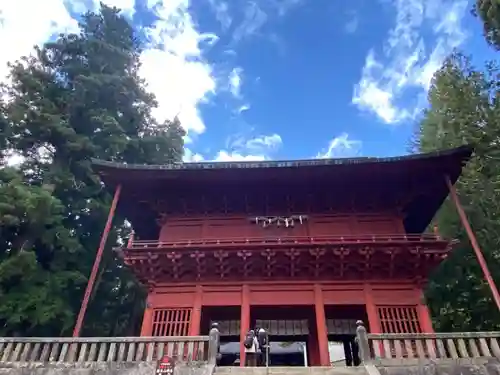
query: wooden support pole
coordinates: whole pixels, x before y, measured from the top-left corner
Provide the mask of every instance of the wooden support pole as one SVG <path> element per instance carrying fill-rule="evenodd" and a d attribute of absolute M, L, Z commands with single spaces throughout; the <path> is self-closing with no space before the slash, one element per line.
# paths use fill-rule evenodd
<path fill-rule="evenodd" d="M 154 310 L 148 298 L 146 301 L 146 305 L 145 307 L 141 329 L 140 336 L 153 336 L 152 328 L 153 322 L 153 316 Z"/>
<path fill-rule="evenodd" d="M 420 327 L 422 333 L 434 333 L 431 314 L 426 302 L 425 296 L 423 290 L 423 282 L 421 281 L 416 289 L 416 293 L 419 297 L 417 307 L 417 314 Z"/>
<path fill-rule="evenodd" d="M 446 175 L 446 183 L 449 189 L 451 197 L 455 205 L 463 226 L 464 226 L 474 251 L 483 273 L 486 280 L 489 286 L 495 303 L 500 312 L 500 295 L 489 270 L 487 266 L 486 261 L 479 245 L 460 202 L 455 188 L 451 182 L 450 178 Z"/>
<path fill-rule="evenodd" d="M 190 327 L 190 331 L 189 336 L 196 336 L 200 335 L 201 316 L 202 310 L 202 288 L 200 284 L 196 286 L 195 296 L 192 313 L 191 318 Z"/>
<path fill-rule="evenodd" d="M 319 284 L 315 284 L 314 287 L 315 307 L 315 311 L 317 331 L 320 361 L 320 366 L 330 366 L 329 350 L 328 343 L 328 337 L 325 311 L 323 298 L 321 286 Z"/>
<path fill-rule="evenodd" d="M 434 329 L 433 329 L 431 316 L 427 305 L 420 302 L 417 306 L 417 312 L 420 324 L 420 327 L 422 331 L 422 333 L 434 333 Z"/>
<path fill-rule="evenodd" d="M 368 326 L 371 333 L 382 333 L 380 322 L 378 314 L 376 305 L 373 299 L 372 290 L 371 286 L 369 284 L 365 284 L 364 287 L 365 303 L 368 321 Z"/>
<path fill-rule="evenodd" d="M 112 203 L 108 215 L 103 234 L 102 235 L 96 256 L 86 288 L 80 310 L 76 322 L 73 333 L 73 337 L 78 337 L 80 334 L 90 297 L 95 283 L 103 253 L 112 224 L 112 223 L 121 192 L 121 185 L 118 185 L 115 191 Z"/>
<path fill-rule="evenodd" d="M 245 349 L 243 343 L 245 339 L 246 335 L 250 329 L 250 294 L 249 287 L 246 283 L 242 287 L 242 294 L 240 324 L 240 367 L 244 367 L 246 358 Z"/>

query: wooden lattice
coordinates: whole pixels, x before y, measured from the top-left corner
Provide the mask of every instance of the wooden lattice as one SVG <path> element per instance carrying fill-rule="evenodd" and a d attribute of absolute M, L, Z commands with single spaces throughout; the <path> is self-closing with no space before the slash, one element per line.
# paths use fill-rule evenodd
<path fill-rule="evenodd" d="M 381 327 L 383 333 L 422 333 L 422 331 L 418 317 L 417 306 L 378 306 L 377 309 Z"/>
<path fill-rule="evenodd" d="M 355 319 L 327 319 L 327 331 L 329 335 L 355 335 L 357 326 Z"/>
<path fill-rule="evenodd" d="M 125 262 L 132 268 L 139 279 L 155 283 L 206 281 L 225 281 L 240 282 L 244 280 L 262 281 L 263 279 L 284 280 L 359 280 L 360 275 L 382 280 L 415 278 L 421 274 L 421 268 L 434 268 L 449 250 L 448 242 L 429 239 L 424 237 L 400 235 L 374 236 L 301 237 L 297 238 L 284 236 L 273 235 L 268 238 L 248 239 L 229 239 L 194 241 L 167 244 L 155 241 L 143 244 L 137 243 L 135 248 L 124 249 Z M 261 231 L 275 230 L 254 226 Z M 416 261 L 421 261 L 420 267 L 413 266 Z M 154 252 L 145 250 L 155 248 Z M 285 231 L 290 228 L 279 228 Z"/>
<path fill-rule="evenodd" d="M 212 321 L 210 322 L 210 326 L 214 323 L 218 323 L 220 335 L 223 336 L 239 336 L 240 334 L 240 320 L 219 320 L 217 321 Z"/>
<path fill-rule="evenodd" d="M 158 309 L 154 310 L 153 315 L 152 336 L 188 336 L 191 316 L 191 308 L 173 308 L 171 309 Z"/>

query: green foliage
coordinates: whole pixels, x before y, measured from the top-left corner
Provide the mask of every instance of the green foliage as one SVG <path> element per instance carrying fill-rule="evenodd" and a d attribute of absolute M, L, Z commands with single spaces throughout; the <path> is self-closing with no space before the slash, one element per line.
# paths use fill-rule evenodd
<path fill-rule="evenodd" d="M 484 34 L 486 41 L 496 49 L 500 49 L 500 0 L 477 0 L 474 9 L 474 13 L 478 15 L 483 23 Z"/>
<path fill-rule="evenodd" d="M 8 168 L 0 170 L 0 298 L 0 326 L 5 327 L 3 332 L 7 334 L 32 333 L 36 332 L 42 334 L 53 331 L 57 332 L 72 326 L 72 315 L 64 308 L 65 300 L 70 297 L 68 293 L 78 285 L 84 282 L 85 278 L 71 270 L 72 264 L 68 264 L 59 273 L 52 273 L 47 261 L 51 257 L 51 263 L 67 263 L 59 255 L 58 250 L 67 247 L 77 249 L 79 245 L 76 239 L 65 236 L 66 232 L 62 225 L 64 208 L 45 186 L 31 186 L 23 182 L 21 174 L 14 170 Z M 44 250 L 37 253 L 37 249 Z"/>
<path fill-rule="evenodd" d="M 0 151 L 4 155 L 13 152 L 23 156 L 23 163 L 16 169 L 3 167 L 0 171 L 0 307 L 0 335 L 65 335 L 71 333 L 110 206 L 111 197 L 91 168 L 91 158 L 134 163 L 167 163 L 182 160 L 184 131 L 178 121 L 157 124 L 150 112 L 156 105 L 154 97 L 145 90 L 144 82 L 138 77 L 140 43 L 132 28 L 116 9 L 102 5 L 100 12 L 87 14 L 83 17 L 78 34 L 62 34 L 54 41 L 34 50 L 33 54 L 10 66 L 12 83 L 3 87 L 4 101 L 0 103 Z M 84 328 L 85 334 L 102 335 L 135 334 L 142 317 L 144 293 L 135 279 L 109 249 L 128 233 L 122 217 L 114 220 L 115 228 L 110 235 L 98 279 L 99 286 L 90 305 Z"/>
<path fill-rule="evenodd" d="M 474 157 L 465 169 L 457 185 L 459 196 L 496 282 L 500 282 L 500 239 L 497 234 L 500 233 L 500 168 L 499 137 L 500 133 L 499 70 L 495 64 L 487 64 L 483 72 L 476 70 L 472 65 L 469 58 L 456 52 L 446 61 L 441 69 L 435 74 L 429 94 L 430 108 L 426 111 L 416 134 L 416 145 L 419 151 L 424 152 L 467 144 L 473 144 L 476 148 Z M 448 200 L 435 218 L 435 222 L 443 236 L 460 239 L 460 244 L 439 268 L 432 277 L 426 294 L 435 320 L 436 328 L 443 331 L 467 331 L 500 329 L 500 315 L 492 300 L 492 296 L 453 204 Z"/>

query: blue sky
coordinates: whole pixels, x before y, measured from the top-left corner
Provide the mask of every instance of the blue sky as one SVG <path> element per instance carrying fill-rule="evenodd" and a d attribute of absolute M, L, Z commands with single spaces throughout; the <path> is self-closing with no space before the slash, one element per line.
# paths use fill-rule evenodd
<path fill-rule="evenodd" d="M 160 121 L 178 115 L 187 132 L 185 161 L 292 159 L 326 157 L 387 156 L 407 153 L 409 138 L 421 112 L 426 105 L 426 93 L 433 73 L 454 47 L 472 54 L 478 63 L 493 55 L 483 41 L 480 22 L 470 15 L 471 1 L 461 0 L 131 0 L 108 0 L 103 3 L 120 7 L 138 31 L 147 38 L 148 44 L 142 56 L 141 74 L 158 100 L 160 106 L 153 112 Z M 98 7 L 98 0 L 19 0 L 0 2 L 0 41 L 3 53 L 0 57 L 0 76 L 6 76 L 6 63 L 30 52 L 32 45 L 42 43 L 58 32 L 74 30 L 80 13 Z"/>

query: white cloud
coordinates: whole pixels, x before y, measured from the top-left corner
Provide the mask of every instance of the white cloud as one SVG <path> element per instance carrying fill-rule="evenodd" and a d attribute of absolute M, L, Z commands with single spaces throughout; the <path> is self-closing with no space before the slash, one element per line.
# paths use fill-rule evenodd
<path fill-rule="evenodd" d="M 140 72 L 141 76 L 145 78 L 148 84 L 148 89 L 156 95 L 159 106 L 154 112 L 155 117 L 160 120 L 171 119 L 178 115 L 182 125 L 189 132 L 197 134 L 204 132 L 205 126 L 198 109 L 198 105 L 208 100 L 208 96 L 215 92 L 216 84 L 211 65 L 203 59 L 200 43 L 205 42 L 213 43 L 218 37 L 213 34 L 202 34 L 197 31 L 188 10 L 189 0 L 148 0 L 148 6 L 158 18 L 153 25 L 145 30 L 152 41 L 150 48 L 145 50 L 141 57 L 142 65 Z"/>
<path fill-rule="evenodd" d="M 248 154 L 244 155 L 237 152 L 229 152 L 222 150 L 220 151 L 219 151 L 214 160 L 217 161 L 223 162 L 236 161 L 263 161 L 267 158 L 263 155 L 254 155 Z"/>
<path fill-rule="evenodd" d="M 287 13 L 294 7 L 298 6 L 299 5 L 304 1 L 302 0 L 275 0 L 271 1 L 272 6 L 276 8 L 279 16 L 283 16 Z"/>
<path fill-rule="evenodd" d="M 394 27 L 390 31 L 382 54 L 378 54 L 378 60 L 373 49 L 368 53 L 360 82 L 355 86 L 352 102 L 357 105 L 360 109 L 369 111 L 377 115 L 384 123 L 393 124 L 406 118 L 413 117 L 421 108 L 422 104 L 425 100 L 424 96 L 429 87 L 433 74 L 441 65 L 446 56 L 455 48 L 462 44 L 466 38 L 465 33 L 462 28 L 461 21 L 467 12 L 468 0 L 393 0 L 396 12 L 396 19 Z M 415 99 L 409 106 L 404 97 L 408 89 L 416 90 Z M 432 38 L 424 37 L 424 32 L 432 32 Z"/>
<path fill-rule="evenodd" d="M 204 160 L 204 158 L 202 154 L 196 153 L 192 151 L 189 148 L 185 148 L 184 151 L 183 161 L 186 162 L 200 162 Z"/>
<path fill-rule="evenodd" d="M 315 158 L 332 158 L 353 157 L 358 156 L 361 150 L 362 142 L 358 140 L 349 139 L 349 135 L 346 133 L 342 133 L 342 134 L 334 138 L 329 142 L 328 147 L 320 152 Z"/>
<path fill-rule="evenodd" d="M 236 112 L 239 114 L 243 112 L 248 111 L 250 109 L 250 105 L 249 104 L 246 104 L 242 105 L 238 108 Z"/>
<path fill-rule="evenodd" d="M 229 89 L 233 96 L 240 99 L 241 95 L 242 73 L 242 68 L 234 68 L 229 75 Z"/>
<path fill-rule="evenodd" d="M 235 29 L 232 36 L 234 42 L 238 42 L 246 38 L 259 34 L 262 27 L 270 20 L 284 16 L 292 9 L 303 3 L 303 0 L 270 0 L 264 1 L 246 0 L 243 6 L 239 5 L 235 8 L 243 10 L 243 20 Z"/>
<path fill-rule="evenodd" d="M 267 13 L 262 9 L 259 6 L 256 1 L 248 1 L 244 8 L 244 18 L 242 23 L 237 27 L 233 33 L 233 41 L 238 42 L 244 38 L 250 36 L 255 35 L 266 22 L 268 17 Z"/>
<path fill-rule="evenodd" d="M 394 96 L 396 90 L 391 87 L 383 87 L 380 82 L 373 78 L 381 74 L 386 75 L 382 65 L 376 62 L 371 51 L 366 60 L 362 73 L 363 77 L 356 87 L 354 92 L 353 103 L 364 109 L 368 109 L 374 112 L 386 123 L 395 123 L 409 115 L 405 109 L 400 109 L 394 106 Z M 377 71 L 382 71 L 382 73 L 377 73 Z"/>
<path fill-rule="evenodd" d="M 245 148 L 252 151 L 263 151 L 261 150 L 273 151 L 277 149 L 282 145 L 282 141 L 281 137 L 277 134 L 273 134 L 269 136 L 262 136 L 253 138 L 245 142 Z"/>
<path fill-rule="evenodd" d="M 357 29 L 359 24 L 359 20 L 356 18 L 352 18 L 345 26 L 345 31 L 350 34 L 355 33 Z"/>
<path fill-rule="evenodd" d="M 235 100 L 234 105 L 232 112 L 233 114 L 238 115 L 250 109 L 250 104 L 244 97 L 242 92 L 243 78 L 243 69 L 240 67 L 234 67 L 228 76 L 227 83 L 226 91 L 227 89 L 231 94 Z"/>
<path fill-rule="evenodd" d="M 194 152 L 189 148 L 185 147 L 183 161 L 186 162 L 200 162 L 205 160 L 209 160 L 225 162 L 232 161 L 257 161 L 270 160 L 275 152 L 282 146 L 282 138 L 277 134 L 273 134 L 269 135 L 263 135 L 251 138 L 247 138 L 240 135 L 237 135 L 229 139 L 225 149 L 218 151 L 214 158 L 205 158 L 202 154 Z"/>
<path fill-rule="evenodd" d="M 209 2 L 215 14 L 217 20 L 221 25 L 223 31 L 226 31 L 231 25 L 233 20 L 229 13 L 229 10 L 228 3 L 223 1 L 213 0 L 209 0 Z"/>
<path fill-rule="evenodd" d="M 277 134 L 273 134 L 271 135 L 266 135 L 250 138 L 250 139 L 238 136 L 228 142 L 228 148 L 231 151 L 225 150 L 219 151 L 215 158 L 216 161 L 245 161 L 243 160 L 252 161 L 269 160 L 275 152 L 282 146 L 282 138 Z"/>
<path fill-rule="evenodd" d="M 355 33 L 357 31 L 359 24 L 359 18 L 357 14 L 354 10 L 351 10 L 347 12 L 346 17 L 348 20 L 344 27 L 345 32 L 349 34 Z"/>
<path fill-rule="evenodd" d="M 197 105 L 207 100 L 208 96 L 215 91 L 216 85 L 211 66 L 203 59 L 200 43 L 212 43 L 218 38 L 212 34 L 202 34 L 198 32 L 188 11 L 189 0 L 148 0 L 146 5 L 157 16 L 153 26 L 143 29 L 152 42 L 141 56 L 142 65 L 139 73 L 148 85 L 148 90 L 156 95 L 159 106 L 152 114 L 159 120 L 173 119 L 177 114 L 184 128 L 190 133 L 198 134 L 206 130 Z M 71 0 L 48 0 L 42 1 L 20 0 L 18 1 L 0 1 L 0 48 L 3 52 L 0 57 L 0 80 L 5 81 L 4 77 L 8 74 L 7 62 L 11 62 L 31 52 L 34 45 L 40 45 L 59 32 L 76 31 L 77 21 L 71 18 L 68 9 L 80 13 L 98 8 L 99 1 Z M 120 7 L 126 15 L 133 15 L 135 0 L 104 0 L 105 4 Z"/>
<path fill-rule="evenodd" d="M 69 14 L 62 1 L 58 0 L 51 0 L 39 1 L 25 0 L 11 1 L 5 0 L 0 2 L 0 49 L 2 52 L 0 55 L 0 81 L 5 82 L 9 72 L 7 65 L 8 62 L 13 62 L 23 56 L 28 55 L 32 52 L 34 45 L 38 45 L 48 40 L 52 35 L 69 30 L 75 30 L 78 24 Z"/>

